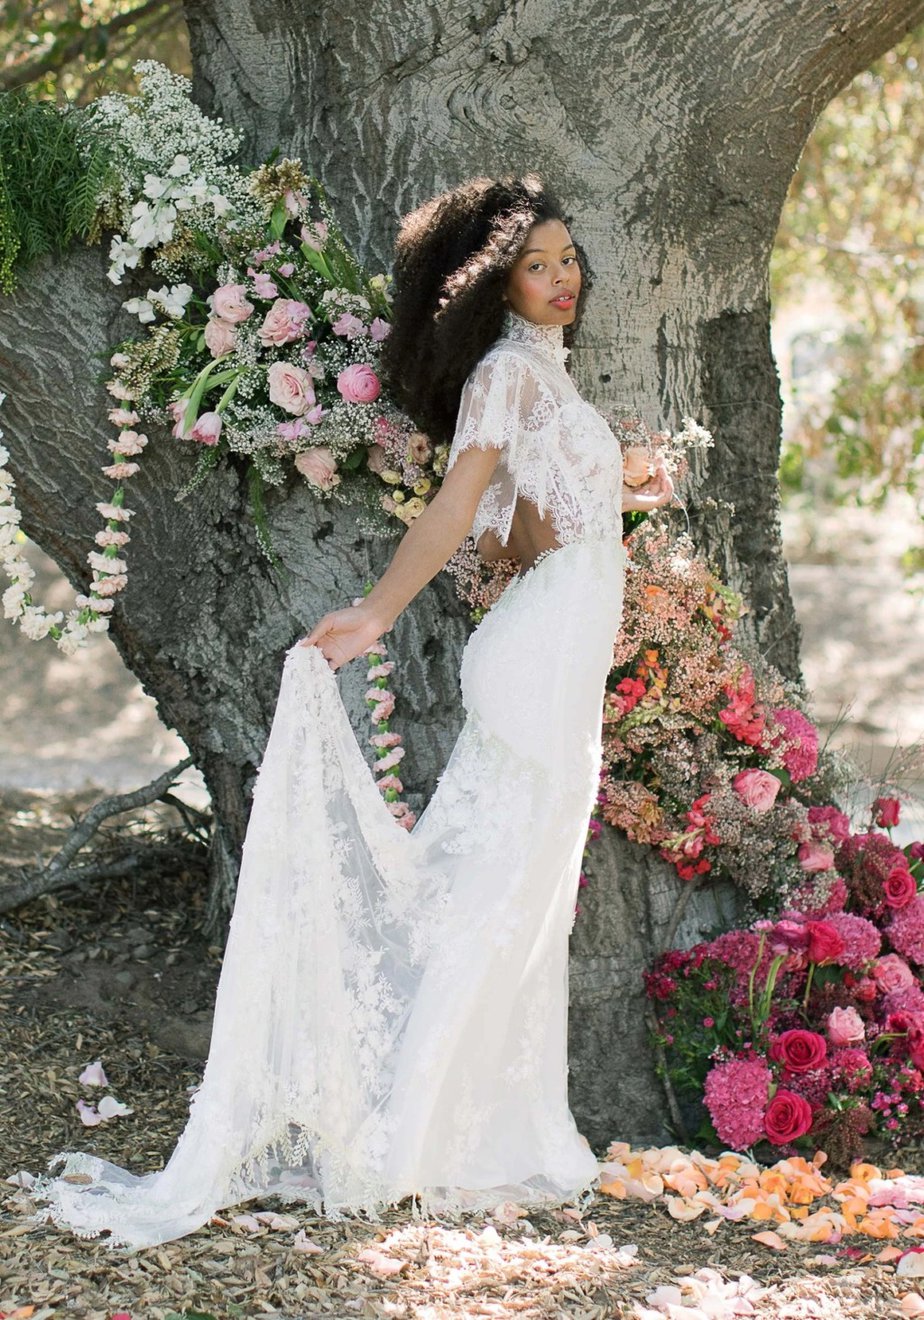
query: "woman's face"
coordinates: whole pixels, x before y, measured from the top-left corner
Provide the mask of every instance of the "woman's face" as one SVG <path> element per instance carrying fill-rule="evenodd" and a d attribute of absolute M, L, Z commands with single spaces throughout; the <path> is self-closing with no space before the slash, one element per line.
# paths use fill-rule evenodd
<path fill-rule="evenodd" d="M 578 295 L 581 288 L 581 272 L 576 252 L 567 227 L 559 220 L 549 220 L 534 225 L 529 231 L 521 251 L 507 279 L 504 290 L 508 305 L 516 312 L 535 323 L 565 325 L 571 323 L 575 318 Z"/>

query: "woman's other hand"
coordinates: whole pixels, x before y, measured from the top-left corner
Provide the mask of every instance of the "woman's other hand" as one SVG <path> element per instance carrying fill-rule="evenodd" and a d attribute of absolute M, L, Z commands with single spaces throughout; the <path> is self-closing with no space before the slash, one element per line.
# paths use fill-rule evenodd
<path fill-rule="evenodd" d="M 634 511 L 647 512 L 670 503 L 674 496 L 674 486 L 673 481 L 667 470 L 663 456 L 657 455 L 654 461 L 654 471 L 648 481 L 641 485 L 633 488 L 623 487 L 622 512 Z"/>
<path fill-rule="evenodd" d="M 369 608 L 364 599 L 351 607 L 333 611 L 323 616 L 307 636 L 298 642 L 299 646 L 317 646 L 333 671 L 361 654 L 388 631 L 392 625 L 386 623 Z"/>

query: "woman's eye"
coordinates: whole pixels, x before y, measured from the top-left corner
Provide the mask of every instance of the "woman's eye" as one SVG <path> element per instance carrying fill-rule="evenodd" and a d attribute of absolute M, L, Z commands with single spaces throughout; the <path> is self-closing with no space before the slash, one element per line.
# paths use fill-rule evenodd
<path fill-rule="evenodd" d="M 570 256 L 564 259 L 565 263 L 569 262 L 573 263 L 577 261 L 577 256 Z"/>
<path fill-rule="evenodd" d="M 529 270 L 533 271 L 538 269 L 542 266 L 542 262 L 535 262 L 530 265 Z"/>

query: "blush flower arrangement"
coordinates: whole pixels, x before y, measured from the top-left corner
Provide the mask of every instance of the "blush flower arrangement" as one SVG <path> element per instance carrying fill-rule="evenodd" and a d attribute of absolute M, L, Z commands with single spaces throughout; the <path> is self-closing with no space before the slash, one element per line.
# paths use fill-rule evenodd
<path fill-rule="evenodd" d="M 817 731 L 800 706 L 800 695 L 762 658 L 750 658 L 735 636 L 744 605 L 696 553 L 688 536 L 673 537 L 663 521 L 652 518 L 629 536 L 623 627 L 616 642 L 603 715 L 604 774 L 600 802 L 601 817 L 635 841 L 656 847 L 686 882 L 709 876 L 733 880 L 758 904 L 782 906 L 811 878 L 820 901 L 833 881 L 833 854 L 810 821 L 811 805 L 828 801 L 845 767 L 833 756 L 820 757 Z"/>
<path fill-rule="evenodd" d="M 845 1166 L 861 1152 L 864 1138 L 874 1133 L 896 1145 L 924 1138 L 924 897 L 918 892 L 924 879 L 924 844 L 917 842 L 900 849 L 887 832 L 899 820 L 897 799 L 877 799 L 872 827 L 855 833 L 845 815 L 832 806 L 810 809 L 815 844 L 832 852 L 836 878 L 825 901 L 819 904 L 806 883 L 799 904 L 687 950 L 667 951 L 644 977 L 655 1012 L 664 1075 L 682 1107 L 704 1119 L 699 1134 L 740 1152 L 764 1141 L 788 1151 L 823 1148 L 834 1161 Z"/>

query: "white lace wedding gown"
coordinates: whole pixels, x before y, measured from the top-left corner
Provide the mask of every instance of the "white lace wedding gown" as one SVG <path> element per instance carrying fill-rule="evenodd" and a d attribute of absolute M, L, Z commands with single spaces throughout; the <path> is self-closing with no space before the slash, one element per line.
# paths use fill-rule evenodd
<path fill-rule="evenodd" d="M 69 1153 L 60 1176 L 39 1180 L 39 1214 L 87 1237 L 108 1231 L 110 1245 L 150 1246 L 194 1231 L 222 1208 L 267 1193 L 307 1203 L 331 1219 L 378 1212 L 413 1193 L 414 1213 L 454 1215 L 512 1199 L 524 1205 L 559 1204 L 593 1192 L 600 1166 L 569 1110 L 567 1078 L 568 949 L 587 827 L 599 784 L 603 694 L 622 606 L 621 463 L 619 444 L 601 416 L 577 392 L 564 367 L 561 327 L 540 327 L 508 311 L 502 333 L 466 382 L 449 463 L 469 444 L 503 447 L 495 475 L 479 506 L 472 534 L 492 526 L 505 543 L 518 493 L 551 515 L 560 543 L 506 588 L 466 643 L 460 673 L 465 722 L 431 799 L 411 832 L 398 825 L 384 802 L 348 721 L 335 676 L 318 649 L 293 646 L 286 656 L 274 720 L 257 781 L 217 997 L 208 1063 L 174 1153 L 163 1170 L 139 1177 L 93 1155 Z"/>

